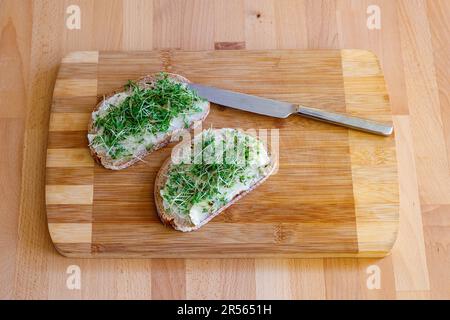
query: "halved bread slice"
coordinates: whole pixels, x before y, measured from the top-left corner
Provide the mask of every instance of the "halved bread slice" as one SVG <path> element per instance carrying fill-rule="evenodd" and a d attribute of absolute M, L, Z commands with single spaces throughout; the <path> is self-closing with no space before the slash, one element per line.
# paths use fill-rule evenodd
<path fill-rule="evenodd" d="M 135 101 L 128 97 L 132 96 L 134 93 L 132 85 L 122 91 L 117 90 L 108 95 L 94 108 L 91 119 L 88 126 L 88 137 L 90 150 L 94 160 L 108 169 L 119 170 L 129 167 L 150 153 L 165 146 L 170 142 L 172 137 L 177 135 L 181 130 L 192 129 L 194 124 L 204 120 L 207 116 L 209 112 L 210 106 L 209 102 L 200 98 L 185 86 L 190 81 L 184 77 L 176 74 L 166 73 L 160 73 L 158 74 L 145 76 L 139 79 L 135 82 L 135 86 L 141 90 L 153 90 L 158 87 L 157 82 L 162 79 L 167 79 L 172 83 L 181 84 L 183 89 L 184 98 L 188 95 L 192 93 L 194 96 L 188 110 L 171 119 L 167 131 L 150 132 L 150 130 L 146 129 L 131 136 L 121 140 L 113 141 L 109 140 L 110 144 L 106 143 L 102 136 L 106 129 L 98 125 L 98 119 L 105 116 L 115 108 L 125 103 L 131 105 L 131 101 Z M 170 100 L 166 105 L 156 107 L 167 108 L 171 108 Z M 117 152 L 112 152 L 118 148 L 122 151 L 126 150 L 117 156 Z M 149 118 L 149 121 L 157 122 L 157 120 Z M 109 145 L 115 143 L 115 148 Z M 118 135 L 122 132 L 117 132 Z"/>
<path fill-rule="evenodd" d="M 223 128 L 225 129 L 205 130 L 195 137 L 191 145 L 191 150 L 194 154 L 189 164 L 174 162 L 172 157 L 168 158 L 163 164 L 158 173 L 155 181 L 154 194 L 157 211 L 161 221 L 179 231 L 187 232 L 199 229 L 247 194 L 263 183 L 274 171 L 276 164 L 273 156 L 269 154 L 261 141 L 254 137 L 235 129 Z M 235 164 L 227 167 L 224 163 L 226 163 L 226 156 L 218 156 L 224 161 L 217 164 L 205 163 L 199 163 L 193 160 L 200 154 L 195 146 L 202 142 L 201 154 L 204 160 L 205 149 L 204 145 L 205 135 L 224 136 L 236 133 L 252 141 L 244 145 L 254 149 L 252 158 L 246 158 L 245 164 Z M 221 181 L 220 170 L 230 170 L 238 173 L 231 182 L 231 187 L 220 186 Z M 217 192 L 212 192 L 209 197 L 203 195 L 209 192 L 207 187 L 213 185 L 218 183 Z M 179 199 L 183 199 L 186 195 L 190 196 L 194 201 L 181 205 Z M 183 191 L 183 184 L 191 189 L 186 192 Z M 180 172 L 187 172 L 186 177 L 179 176 Z M 171 185 L 175 180 L 176 185 L 175 190 Z M 226 143 L 222 150 L 227 150 Z M 219 175 L 216 180 L 214 174 Z M 240 179 L 245 176 L 244 180 Z"/>

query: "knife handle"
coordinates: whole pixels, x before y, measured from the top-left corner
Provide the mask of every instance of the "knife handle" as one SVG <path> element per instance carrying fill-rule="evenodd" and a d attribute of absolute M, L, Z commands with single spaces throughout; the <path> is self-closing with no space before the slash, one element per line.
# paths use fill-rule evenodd
<path fill-rule="evenodd" d="M 313 119 L 338 125 L 370 133 L 384 136 L 388 136 L 392 134 L 393 130 L 392 124 L 382 123 L 344 115 L 342 114 L 330 112 L 314 108 L 299 105 L 296 112 L 300 115 Z"/>

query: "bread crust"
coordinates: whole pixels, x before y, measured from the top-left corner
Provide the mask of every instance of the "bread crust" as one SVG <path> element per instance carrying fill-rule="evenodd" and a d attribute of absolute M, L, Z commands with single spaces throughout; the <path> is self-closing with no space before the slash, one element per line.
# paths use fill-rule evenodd
<path fill-rule="evenodd" d="M 158 173 L 155 180 L 154 191 L 154 197 L 158 215 L 162 223 L 172 227 L 176 230 L 184 232 L 188 232 L 196 230 L 200 228 L 206 224 L 236 202 L 252 191 L 268 179 L 268 178 L 274 171 L 276 167 L 276 164 L 271 157 L 271 162 L 266 174 L 262 177 L 247 190 L 241 192 L 234 196 L 228 203 L 217 210 L 206 218 L 199 224 L 195 225 L 184 219 L 170 214 L 165 210 L 160 192 L 167 180 L 167 172 L 169 171 L 171 163 L 171 156 L 165 160 Z"/>
<path fill-rule="evenodd" d="M 91 155 L 95 161 L 107 169 L 116 170 L 122 170 L 134 164 L 152 152 L 164 147 L 170 143 L 172 136 L 177 135 L 181 130 L 185 130 L 185 128 L 168 132 L 167 132 L 162 139 L 149 150 L 146 150 L 138 154 L 133 158 L 129 159 L 115 160 L 111 159 L 106 153 L 95 149 L 88 141 Z M 143 86 L 150 85 L 156 80 L 156 75 L 146 75 L 137 80 L 136 83 Z M 117 94 L 126 91 L 122 90 L 116 90 L 105 96 L 103 100 L 98 103 L 93 110 L 92 113 L 98 111 L 101 107 L 104 101 Z M 191 83 L 191 81 L 181 75 L 170 73 L 165 73 L 170 78 L 179 82 L 187 83 Z M 88 134 L 93 134 L 97 133 L 97 129 L 95 128 L 93 119 L 91 116 L 88 126 Z M 210 108 L 210 104 L 208 101 L 204 115 L 197 121 L 204 121 L 207 116 L 208 116 Z M 187 129 L 192 130 L 195 124 L 193 121 Z"/>

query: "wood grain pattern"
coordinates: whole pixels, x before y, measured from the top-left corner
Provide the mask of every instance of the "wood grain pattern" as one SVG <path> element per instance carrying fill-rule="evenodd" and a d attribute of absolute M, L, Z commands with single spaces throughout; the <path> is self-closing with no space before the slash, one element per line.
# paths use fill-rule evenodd
<path fill-rule="evenodd" d="M 358 232 L 358 245 L 360 251 L 376 251 L 375 239 L 382 239 L 381 234 L 391 234 L 391 239 L 385 238 L 386 243 L 393 243 L 397 236 L 399 204 L 397 200 L 399 196 L 397 180 L 397 166 L 395 152 L 395 139 L 377 139 L 373 137 L 365 137 L 359 132 L 349 131 L 348 135 L 351 161 L 353 189 L 355 204 L 356 221 Z M 346 111 L 350 114 L 357 116 L 363 116 L 369 119 L 379 121 L 391 121 L 389 97 L 385 86 L 381 68 L 378 61 L 373 53 L 362 50 L 343 50 L 343 65 L 344 85 L 346 96 Z M 371 61 L 365 65 L 361 61 Z M 372 95 L 382 99 L 372 99 Z M 372 229 L 375 224 L 376 230 Z"/>
<path fill-rule="evenodd" d="M 254 299 L 256 286 L 255 275 L 255 263 L 253 259 L 210 259 L 206 260 L 194 259 L 188 259 L 186 267 L 186 280 L 189 287 L 187 287 L 187 299 L 205 299 L 209 298 L 218 299 Z M 238 286 L 241 290 L 235 290 Z"/>
<path fill-rule="evenodd" d="M 184 0 L 113 1 L 73 0 L 2 0 L 0 4 L 0 130 L 4 140 L 0 147 L 2 170 L 0 176 L 1 197 L 0 298 L 40 299 L 171 298 L 179 297 L 222 298 L 246 297 L 267 296 L 286 298 L 326 298 L 328 292 L 339 299 L 344 297 L 416 299 L 431 298 L 449 298 L 448 221 L 448 163 L 436 162 L 449 154 L 450 138 L 448 68 L 449 1 L 445 0 L 394 1 L 390 0 L 275 0 L 261 2 L 242 0 L 206 0 L 214 3 L 213 26 L 201 29 L 196 24 L 187 32 L 182 32 L 180 22 L 184 14 Z M 200 39 L 206 35 L 207 41 L 240 43 L 238 47 L 255 48 L 259 44 L 268 49 L 326 49 L 355 48 L 368 49 L 376 53 L 383 67 L 393 113 L 402 117 L 396 118 L 397 146 L 404 146 L 398 152 L 401 212 L 398 245 L 387 258 L 354 260 L 352 268 L 322 260 L 287 259 L 281 264 L 278 259 L 265 259 L 263 264 L 250 259 L 169 259 L 160 264 L 151 259 L 87 259 L 65 258 L 55 252 L 48 233 L 44 189 L 47 134 L 52 92 L 61 58 L 72 51 L 123 50 L 150 50 L 154 48 L 180 48 L 182 42 L 194 50 L 202 50 L 197 45 L 214 47 Z M 96 96 L 68 100 L 58 99 L 53 105 L 53 112 L 89 113 L 98 100 Z M 78 3 L 82 13 L 81 30 L 65 29 L 66 7 Z M 82 290 L 68 290 L 66 286 L 66 268 L 72 264 L 80 266 L 82 273 Z M 64 206 L 67 222 L 90 221 L 91 206 L 79 205 L 74 211 Z M 369 290 L 365 287 L 367 265 L 378 265 L 381 271 L 381 289 Z M 367 8 L 372 3 L 381 8 L 381 30 L 366 28 Z M 245 26 L 255 21 L 255 17 L 244 10 L 251 5 L 257 11 L 266 12 L 268 7 L 274 18 L 268 23 L 255 24 L 249 33 Z M 282 283 L 277 285 L 276 294 L 272 294 L 272 287 L 263 285 L 267 278 L 255 275 L 264 270 Z M 121 206 L 119 220 L 141 219 L 133 207 Z M 63 180 L 55 167 L 50 175 L 58 184 L 81 183 L 73 179 Z M 106 222 L 111 207 L 98 206 L 96 217 Z M 90 252 L 90 247 L 80 243 L 76 249 L 81 253 Z M 307 206 L 307 215 L 314 217 L 315 206 Z M 302 128 L 313 126 L 315 122 L 304 122 Z M 430 90 L 438 90 L 438 94 L 428 94 Z M 428 282 L 429 288 L 418 286 Z M 82 180 L 90 178 L 84 172 Z M 89 79 L 89 71 L 82 76 Z M 47 208 L 48 219 L 52 209 Z M 356 159 L 363 159 L 361 152 Z M 336 276 L 329 276 L 334 269 Z M 177 276 L 170 276 L 176 270 Z"/>
<path fill-rule="evenodd" d="M 74 51 L 69 53 L 63 57 L 61 63 L 74 64 L 83 63 L 88 63 L 97 64 L 98 62 L 98 58 L 99 56 L 98 51 Z"/>
<path fill-rule="evenodd" d="M 89 97 L 97 95 L 97 79 L 62 79 L 56 82 L 53 96 L 56 98 L 63 97 L 71 98 L 72 97 Z M 74 90 L 74 88 L 79 88 L 81 91 Z"/>
<path fill-rule="evenodd" d="M 49 231 L 53 242 L 56 243 L 66 244 L 68 243 L 73 244 L 86 243 L 90 244 L 92 241 L 92 223 L 58 223 L 54 222 L 49 224 Z"/>
<path fill-rule="evenodd" d="M 16 3 L 1 1 L 0 6 L 0 132 L 2 139 L 0 146 L 0 163 L 3 168 L 0 172 L 0 213 L 2 221 L 0 225 L 0 276 L 0 299 L 7 299 L 15 295 L 15 285 L 13 280 L 17 269 L 16 259 L 19 242 L 19 218 L 22 171 L 21 167 L 24 142 L 26 99 L 30 70 L 30 54 L 32 16 L 31 11 L 31 4 L 27 2 Z"/>
<path fill-rule="evenodd" d="M 46 185 L 46 203 L 50 205 L 59 204 L 92 204 L 93 200 L 93 185 Z"/>
<path fill-rule="evenodd" d="M 169 154 L 171 150 L 161 150 L 146 158 L 142 164 L 121 172 L 112 172 L 95 165 L 92 174 L 94 186 L 83 185 L 70 175 L 72 170 L 90 166 L 83 151 L 87 149 L 85 133 L 56 123 L 72 124 L 77 129 L 82 118 L 78 113 L 52 113 L 48 140 L 47 205 L 51 205 L 52 225 L 59 222 L 55 205 L 62 204 L 61 223 L 66 220 L 67 205 L 93 205 L 92 256 L 125 257 L 258 257 L 357 256 L 382 256 L 387 254 L 395 241 L 398 221 L 398 194 L 394 137 L 377 137 L 296 117 L 282 120 L 247 114 L 236 110 L 214 107 L 204 126 L 240 127 L 244 129 L 279 129 L 280 150 L 274 150 L 279 156 L 279 170 L 268 182 L 199 231 L 183 234 L 164 227 L 156 217 L 152 194 L 155 175 L 162 162 Z M 374 54 L 363 51 L 208 51 L 198 52 L 167 51 L 140 53 L 101 52 L 98 56 L 99 66 L 92 69 L 90 63 L 79 61 L 73 66 L 67 63 L 62 64 L 59 73 L 67 74 L 64 69 L 68 66 L 72 71 L 72 78 L 58 78 L 55 87 L 55 98 L 75 99 L 79 96 L 92 96 L 91 88 L 86 82 L 73 80 L 86 73 L 83 67 L 97 71 L 98 79 L 92 79 L 101 95 L 123 85 L 121 78 L 132 79 L 139 71 L 143 74 L 158 72 L 161 67 L 183 75 L 196 82 L 257 94 L 277 99 L 314 105 L 320 100 L 323 108 L 390 122 L 390 109 L 381 69 Z M 52 237 L 59 251 L 69 256 L 78 256 L 66 245 L 70 240 L 64 239 L 64 249 L 59 248 L 58 237 Z M 71 82 L 74 93 L 64 96 L 62 88 Z M 61 177 L 56 168 L 68 174 L 64 184 L 56 184 Z M 114 77 L 118 68 L 122 68 L 119 79 Z M 368 101 L 365 108 L 361 107 L 361 99 Z M 75 239 L 71 243 L 81 243 Z M 326 87 L 327 95 L 322 94 Z"/>
<path fill-rule="evenodd" d="M 433 64 L 433 49 L 430 42 L 431 37 L 430 30 L 426 17 L 427 6 L 425 2 L 413 0 L 416 5 L 411 5 L 410 1 L 400 1 L 401 11 L 399 15 L 400 22 L 400 33 L 403 40 L 415 50 L 403 51 L 403 56 L 405 71 L 406 89 L 408 96 L 409 113 L 414 116 L 411 119 L 412 135 L 415 140 L 419 136 L 428 136 L 427 140 L 420 140 L 415 144 L 416 160 L 418 164 L 417 175 L 421 200 L 422 204 L 440 203 L 445 204 L 449 203 L 450 185 L 449 163 L 447 157 L 442 118 L 435 68 Z M 433 145 L 428 143 L 428 139 L 434 141 Z M 439 130 L 431 130 L 428 128 L 439 128 Z"/>
<path fill-rule="evenodd" d="M 19 208 L 21 171 L 19 163 L 14 161 L 15 156 L 22 154 L 22 135 L 18 134 L 24 126 L 24 119 L 1 119 L 0 120 L 0 133 L 4 139 L 0 147 L 0 163 L 7 165 L 8 169 L 0 172 L 1 193 L 0 191 L 0 211 L 2 214 L 2 223 L 0 227 L 0 253 L 4 258 L 0 263 L 0 271 L 1 269 L 0 282 L 5 285 L 0 287 L 0 299 L 4 299 L 10 297 L 14 291 L 14 287 L 12 283 L 8 282 L 8 278 L 14 277 L 16 267 L 7 257 L 11 259 L 15 259 L 18 242 L 18 218 L 15 214 Z M 10 187 L 5 182 L 11 183 Z"/>
<path fill-rule="evenodd" d="M 440 113 L 443 120 L 442 124 L 443 128 L 444 136 L 449 137 L 450 135 L 450 124 L 448 120 L 450 117 L 450 100 L 449 91 L 445 89 L 450 86 L 450 80 L 447 73 L 450 67 L 450 63 L 448 57 L 450 50 L 450 45 L 446 38 L 447 30 L 450 29 L 449 19 L 450 15 L 450 3 L 447 1 L 437 0 L 439 1 L 427 1 L 427 18 L 433 17 L 430 21 L 430 29 L 435 67 L 436 80 L 439 91 Z M 450 163 L 450 139 L 446 139 L 447 159 Z"/>
<path fill-rule="evenodd" d="M 18 242 L 16 276 L 14 280 L 16 289 L 13 297 L 27 299 L 33 298 L 38 299 L 47 299 L 49 290 L 48 284 L 51 277 L 48 272 L 52 265 L 46 255 L 54 251 L 48 231 L 46 215 L 38 208 L 43 208 L 43 199 L 45 199 L 45 190 L 42 189 L 45 184 L 45 170 L 40 169 L 46 158 L 46 149 L 40 147 L 46 144 L 47 136 L 47 131 L 40 130 L 40 125 L 48 126 L 49 112 L 48 108 L 51 104 L 51 96 L 54 85 L 54 81 L 62 55 L 59 44 L 61 34 L 48 22 L 52 21 L 57 25 L 63 25 L 63 15 L 65 9 L 60 1 L 42 2 L 40 6 L 36 7 L 30 3 L 33 26 L 32 32 L 38 34 L 46 34 L 46 37 L 39 37 L 30 43 L 30 77 L 26 104 L 29 111 L 26 115 L 26 133 L 24 143 L 24 162 L 27 166 L 23 173 L 27 178 L 26 182 L 22 184 L 19 223 L 20 237 Z M 43 47 L 56 49 L 49 51 L 42 50 Z M 28 277 L 20 277 L 19 274 L 28 274 Z"/>
<path fill-rule="evenodd" d="M 47 156 L 46 167 L 50 168 L 55 167 L 61 167 L 65 168 L 70 167 L 94 167 L 94 162 L 88 150 L 79 148 L 73 148 L 71 149 L 47 149 Z"/>
<path fill-rule="evenodd" d="M 396 287 L 398 291 L 424 291 L 429 290 L 429 283 L 427 267 L 425 256 L 425 249 L 422 222 L 422 217 L 420 213 L 420 200 L 417 185 L 417 177 L 415 173 L 415 168 L 416 164 L 413 158 L 413 143 L 411 140 L 411 127 L 407 117 L 403 116 L 394 116 L 394 123 L 398 141 L 402 141 L 402 144 L 397 147 L 399 163 L 405 163 L 398 171 L 401 183 L 400 209 L 401 218 L 399 226 L 399 236 L 393 250 L 393 266 L 396 271 L 395 279 L 396 283 Z M 407 163 L 404 159 L 410 159 Z"/>
<path fill-rule="evenodd" d="M 85 125 L 89 120 L 92 114 L 88 113 L 52 113 L 50 118 L 49 131 L 85 131 L 86 129 Z"/>

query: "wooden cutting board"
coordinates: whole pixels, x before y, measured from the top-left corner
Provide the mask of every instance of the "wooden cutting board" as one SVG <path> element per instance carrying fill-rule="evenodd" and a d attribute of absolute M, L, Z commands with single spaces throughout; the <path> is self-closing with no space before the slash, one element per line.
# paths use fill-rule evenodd
<path fill-rule="evenodd" d="M 103 95 L 123 86 L 127 80 L 163 70 L 181 74 L 194 82 L 350 114 L 379 121 L 391 121 L 389 99 L 382 71 L 375 55 L 364 50 L 330 50 L 326 51 L 219 51 L 197 52 L 167 51 L 139 52 L 74 52 L 63 58 L 55 85 L 50 119 L 46 169 L 46 201 L 49 232 L 57 250 L 64 255 L 74 257 L 332 257 L 374 257 L 386 255 L 394 244 L 398 228 L 399 200 L 394 136 L 382 137 L 358 132 L 294 116 L 284 119 L 271 118 L 213 105 L 204 127 L 233 127 L 245 129 L 267 129 L 269 149 L 276 145 L 278 128 L 279 140 L 279 171 L 258 188 L 200 230 L 190 233 L 182 233 L 163 226 L 156 215 L 153 194 L 154 178 L 163 161 L 169 156 L 173 145 L 153 153 L 138 165 L 118 172 L 106 170 L 92 161 L 87 147 L 86 130 L 91 111 Z"/>

